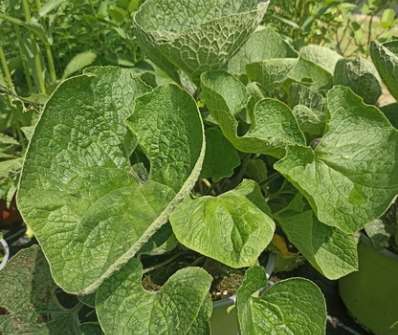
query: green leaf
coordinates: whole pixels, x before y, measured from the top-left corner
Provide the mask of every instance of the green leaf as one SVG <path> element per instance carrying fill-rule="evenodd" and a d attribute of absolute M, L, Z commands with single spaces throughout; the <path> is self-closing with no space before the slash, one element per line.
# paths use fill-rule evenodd
<path fill-rule="evenodd" d="M 300 51 L 300 58 L 317 65 L 321 67 L 331 75 L 334 75 L 336 65 L 338 61 L 343 58 L 339 54 L 332 50 L 328 48 L 316 45 L 310 45 L 303 47 Z"/>
<path fill-rule="evenodd" d="M 96 53 L 95 53 L 91 51 L 85 51 L 75 55 L 67 65 L 64 71 L 63 78 L 63 79 L 67 78 L 73 74 L 82 70 L 86 67 L 92 64 L 93 64 L 97 57 Z"/>
<path fill-rule="evenodd" d="M 252 202 L 249 194 L 244 193 L 253 191 L 254 182 L 244 181 L 243 184 L 249 183 L 249 191 L 245 186 L 239 191 L 232 190 L 217 197 L 204 196 L 193 200 L 189 198 L 183 202 L 169 218 L 174 232 L 179 242 L 191 249 L 220 262 L 234 268 L 240 268 L 254 265 L 261 253 L 271 242 L 275 228 L 274 221 Z"/>
<path fill-rule="evenodd" d="M 174 67 L 180 68 L 188 74 L 195 82 L 199 81 L 200 74 L 207 71 L 220 69 L 226 66 L 231 57 L 240 49 L 260 23 L 268 7 L 268 2 L 259 2 L 255 0 L 217 0 L 205 1 L 187 0 L 170 2 L 169 0 L 149 0 L 144 3 L 134 17 L 134 21 L 138 39 L 143 49 L 152 61 L 175 77 Z"/>
<path fill-rule="evenodd" d="M 3 133 L 0 133 L 0 144 L 11 145 L 19 145 L 19 142 L 15 139 L 14 138 Z"/>
<path fill-rule="evenodd" d="M 92 70 L 91 74 L 73 78 L 64 82 L 50 99 L 35 130 L 25 161 L 18 194 L 18 206 L 26 223 L 30 226 L 48 259 L 55 281 L 68 292 L 84 295 L 93 292 L 103 281 L 135 255 L 159 228 L 166 223 L 170 212 L 190 191 L 199 176 L 205 150 L 202 122 L 196 105 L 189 95 L 174 85 L 161 87 L 146 95 L 148 88 L 127 69 L 107 67 Z M 143 181 L 135 175 L 129 161 L 130 155 L 137 146 L 150 162 L 149 180 Z M 128 131 L 125 122 L 126 118 L 132 133 Z"/>
<path fill-rule="evenodd" d="M 392 235 L 387 226 L 380 218 L 369 223 L 365 226 L 365 230 L 366 234 L 369 238 L 374 248 L 378 250 L 388 249 L 389 248 Z"/>
<path fill-rule="evenodd" d="M 293 112 L 298 122 L 300 129 L 312 138 L 313 137 L 321 136 L 324 131 L 326 120 L 328 116 L 326 100 L 320 93 L 304 85 L 296 83 L 292 83 L 290 86 L 289 99 L 289 106 L 294 107 Z"/>
<path fill-rule="evenodd" d="M 100 327 L 97 323 L 91 322 L 86 322 L 88 323 L 81 324 L 80 328 L 81 334 L 82 335 L 102 335 L 103 333 Z"/>
<path fill-rule="evenodd" d="M 226 177 L 231 177 L 234 171 L 234 169 L 240 165 L 240 158 L 238 153 L 231 143 L 226 140 L 221 131 L 217 128 L 209 128 L 205 130 L 206 142 L 206 152 L 202 170 L 201 173 L 201 178 L 212 178 L 213 181 L 217 182 Z"/>
<path fill-rule="evenodd" d="M 149 240 L 140 250 L 139 253 L 141 255 L 149 255 L 153 256 L 157 255 L 161 255 L 170 251 L 177 247 L 178 243 L 172 231 L 170 224 L 166 224 L 161 227 Z"/>
<path fill-rule="evenodd" d="M 383 113 L 388 119 L 394 127 L 398 129 L 398 103 L 394 103 L 392 104 L 391 104 L 381 107 L 381 110 Z"/>
<path fill-rule="evenodd" d="M 317 270 L 330 280 L 336 280 L 354 271 L 358 271 L 357 238 L 353 235 L 344 233 L 337 229 L 323 224 L 314 217 L 313 212 L 311 210 L 301 213 L 282 213 L 277 219 L 289 240 Z"/>
<path fill-rule="evenodd" d="M 263 160 L 259 159 L 250 159 L 247 164 L 245 173 L 245 177 L 249 178 L 255 181 L 259 184 L 263 183 L 267 180 L 268 176 L 268 169 L 266 164 Z"/>
<path fill-rule="evenodd" d="M 0 179 L 3 179 L 9 177 L 12 173 L 16 173 L 17 172 L 21 169 L 22 165 L 22 158 L 14 158 L 16 159 L 11 159 L 3 161 L 0 161 Z"/>
<path fill-rule="evenodd" d="M 370 47 L 370 53 L 373 61 L 383 81 L 389 90 L 396 100 L 398 100 L 398 40 L 382 44 L 377 42 L 373 42 Z"/>
<path fill-rule="evenodd" d="M 348 87 L 336 87 L 328 93 L 328 107 L 330 115 L 330 119 L 327 125 L 327 132 L 315 149 L 293 146 L 289 148 L 286 157 L 276 164 L 275 168 L 299 189 L 308 200 L 318 218 L 322 223 L 336 227 L 347 233 L 352 233 L 361 229 L 369 222 L 381 216 L 388 208 L 398 193 L 398 163 L 396 159 L 398 147 L 398 132 L 377 108 L 363 103 L 362 99 L 353 93 Z"/>
<path fill-rule="evenodd" d="M 60 306 L 55 294 L 56 286 L 51 277 L 48 265 L 39 247 L 35 245 L 27 249 L 23 249 L 16 254 L 7 265 L 5 269 L 0 272 L 0 308 L 5 309 L 8 313 L 0 317 L 0 333 L 7 334 L 33 334 L 48 335 L 52 334 L 79 335 L 78 328 L 79 326 L 76 318 L 72 312 Z"/>
<path fill-rule="evenodd" d="M 297 122 L 288 106 L 277 100 L 271 99 L 263 99 L 256 103 L 253 113 L 252 122 L 248 131 L 242 136 L 238 136 L 238 122 L 235 116 L 241 110 L 242 104 L 247 103 L 247 94 L 245 86 L 238 80 L 234 77 L 224 72 L 215 72 L 202 74 L 202 95 L 212 116 L 217 122 L 226 138 L 240 151 L 250 153 L 257 153 L 268 154 L 277 157 L 282 157 L 285 152 L 285 147 L 292 144 L 305 145 L 305 138 L 298 126 Z"/>
<path fill-rule="evenodd" d="M 350 87 L 354 92 L 363 98 L 366 103 L 371 104 L 376 104 L 382 93 L 382 88 L 377 71 L 372 63 L 363 58 L 357 58 L 353 59 L 341 59 L 337 64 L 335 69 L 334 80 L 334 85 L 342 85 Z"/>
<path fill-rule="evenodd" d="M 342 57 L 335 52 L 327 48 L 315 45 L 310 45 L 301 49 L 299 60 L 289 73 L 288 76 L 293 81 L 306 84 L 316 90 L 332 88 L 333 80 L 333 76 L 335 69 L 337 63 Z"/>
<path fill-rule="evenodd" d="M 284 58 L 280 59 L 270 59 L 255 63 L 247 65 L 246 69 L 249 80 L 257 82 L 261 85 L 264 92 L 266 96 L 272 96 L 272 93 L 275 89 L 275 85 L 283 83 L 288 77 L 287 77 L 289 73 L 294 67 L 297 63 L 297 59 L 293 58 Z"/>
<path fill-rule="evenodd" d="M 396 12 L 395 10 L 391 8 L 388 8 L 384 10 L 380 21 L 381 25 L 384 29 L 391 29 L 391 28 L 394 24 L 396 16 Z"/>
<path fill-rule="evenodd" d="M 333 79 L 332 75 L 324 69 L 318 65 L 304 59 L 300 57 L 293 68 L 290 71 L 287 76 L 294 82 L 301 83 L 307 85 L 313 89 L 316 90 L 330 89 L 332 87 Z"/>
<path fill-rule="evenodd" d="M 49 0 L 40 8 L 39 12 L 39 16 L 41 17 L 45 17 L 46 16 L 52 11 L 58 8 L 65 0 Z"/>
<path fill-rule="evenodd" d="M 209 335 L 209 327 L 208 323 L 212 308 L 209 293 L 212 278 L 204 269 L 188 267 L 178 271 L 163 285 L 159 292 L 148 292 L 142 286 L 142 265 L 138 260 L 132 259 L 121 270 L 105 281 L 96 293 L 96 310 L 100 324 L 106 335 L 116 334 L 121 335 L 156 335 L 160 334 L 191 335 Z"/>
<path fill-rule="evenodd" d="M 299 335 L 322 335 L 326 333 L 326 306 L 324 298 L 321 291 L 315 284 L 308 280 L 301 278 L 293 278 L 281 281 L 264 291 L 267 283 L 267 279 L 264 269 L 260 267 L 253 267 L 248 270 L 246 274 L 243 282 L 237 293 L 237 307 L 239 324 L 242 334 L 259 335 L 267 334 L 284 335 L 290 334 Z"/>
<path fill-rule="evenodd" d="M 312 136 L 317 136 L 322 134 L 324 127 L 324 123 L 319 114 L 313 110 L 304 105 L 296 105 L 293 109 L 293 114 L 295 115 L 301 130 L 302 128 L 303 132 Z"/>
<path fill-rule="evenodd" d="M 246 65 L 272 59 L 296 57 L 297 53 L 289 46 L 279 33 L 278 33 L 272 28 L 267 26 L 261 28 L 254 32 L 243 46 L 238 52 L 230 61 L 228 65 L 228 72 L 237 75 L 241 75 L 246 73 Z"/>

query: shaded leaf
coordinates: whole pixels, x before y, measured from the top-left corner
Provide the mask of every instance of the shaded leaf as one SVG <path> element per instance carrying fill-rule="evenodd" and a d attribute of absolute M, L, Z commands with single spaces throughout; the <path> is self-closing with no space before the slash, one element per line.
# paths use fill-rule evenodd
<path fill-rule="evenodd" d="M 341 278 L 350 273 L 358 270 L 358 264 L 357 245 L 358 239 L 356 236 L 344 233 L 337 229 L 323 224 L 316 219 L 311 210 L 300 213 L 295 213 L 289 212 L 281 214 L 277 219 L 289 240 L 319 272 L 329 279 L 334 280 Z"/>
<path fill-rule="evenodd" d="M 231 143 L 226 140 L 221 131 L 217 128 L 209 128 L 205 130 L 206 142 L 206 152 L 202 170 L 201 173 L 201 178 L 210 178 L 216 182 L 224 178 L 232 176 L 234 169 L 240 165 L 240 158 L 238 153 Z"/>
<path fill-rule="evenodd" d="M 0 307 L 6 310 L 8 313 L 0 318 L 0 334 L 2 330 L 6 334 L 17 334 L 26 335 L 30 334 L 51 335 L 65 334 L 66 335 L 80 335 L 77 320 L 72 312 L 61 307 L 56 298 L 55 293 L 56 286 L 52 279 L 46 260 L 41 252 L 39 247 L 35 245 L 27 249 L 22 250 L 15 255 L 7 265 L 5 269 L 0 272 Z"/>
<path fill-rule="evenodd" d="M 382 88 L 377 71 L 372 63 L 363 58 L 357 58 L 353 59 L 341 59 L 337 64 L 335 69 L 334 82 L 337 85 L 342 85 L 350 87 L 354 92 L 363 98 L 366 103 L 371 104 L 376 104 L 382 93 Z"/>
<path fill-rule="evenodd" d="M 398 100 L 398 40 L 381 44 L 377 42 L 373 42 L 370 47 L 370 54 L 378 72 L 389 90 L 396 100 Z"/>

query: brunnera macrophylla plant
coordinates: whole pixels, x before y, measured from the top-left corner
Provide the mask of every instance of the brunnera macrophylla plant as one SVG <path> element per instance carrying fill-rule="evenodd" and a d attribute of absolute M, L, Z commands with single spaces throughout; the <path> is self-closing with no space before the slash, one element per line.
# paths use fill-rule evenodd
<path fill-rule="evenodd" d="M 175 255 L 170 253 L 177 245 L 232 269 L 246 269 L 240 288 L 236 292 L 237 317 L 242 335 L 279 334 L 325 334 L 326 310 L 323 294 L 315 284 L 305 278 L 289 278 L 270 287 L 259 256 L 267 252 L 277 227 L 315 269 L 329 279 L 338 279 L 358 269 L 357 245 L 359 232 L 370 222 L 382 216 L 398 194 L 398 131 L 378 107 L 365 104 L 359 88 L 363 84 L 374 100 L 380 95 L 380 80 L 372 64 L 349 66 L 332 50 L 312 45 L 295 52 L 272 28 L 259 26 L 268 3 L 253 1 L 147 0 L 135 16 L 133 23 L 141 46 L 153 64 L 153 69 L 102 67 L 89 68 L 83 74 L 64 81 L 48 101 L 37 124 L 26 155 L 18 191 L 18 206 L 27 225 L 32 229 L 39 245 L 20 251 L 0 274 L 0 306 L 8 312 L 0 317 L 0 330 L 7 334 L 55 334 L 61 330 L 63 334 L 210 335 L 209 323 L 213 308 L 209 293 L 213 278 L 209 272 L 195 262 L 173 272 L 157 291 L 149 291 L 141 280 L 149 270 L 143 261 L 146 255 L 162 256 L 170 268 Z M 79 296 L 81 303 L 71 310 L 60 306 L 53 293 L 56 287 Z M 382 56 L 374 55 L 376 66 L 383 78 L 384 69 L 397 60 L 387 51 Z M 95 308 L 98 322 L 81 322 L 79 311 L 82 304 Z M 380 52 L 389 47 L 376 45 Z M 159 69 L 170 77 L 159 76 Z"/>

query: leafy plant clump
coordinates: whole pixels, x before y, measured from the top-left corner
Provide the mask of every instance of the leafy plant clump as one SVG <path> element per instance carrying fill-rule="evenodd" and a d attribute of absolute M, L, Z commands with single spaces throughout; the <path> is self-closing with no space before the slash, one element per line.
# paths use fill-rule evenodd
<path fill-rule="evenodd" d="M 347 59 L 327 48 L 311 44 L 295 51 L 281 35 L 268 26 L 260 26 L 269 3 L 243 0 L 179 1 L 147 0 L 135 15 L 133 24 L 140 46 L 154 66 L 129 68 L 109 66 L 87 68 L 82 74 L 63 81 L 46 104 L 29 143 L 18 188 L 17 204 L 23 218 L 39 243 L 19 252 L 0 274 L 0 332 L 7 334 L 158 334 L 199 335 L 210 334 L 210 320 L 213 309 L 210 293 L 214 288 L 213 277 L 238 275 L 239 288 L 235 292 L 238 324 L 242 335 L 279 334 L 325 334 L 327 313 L 324 296 L 317 285 L 305 278 L 290 278 L 271 285 L 268 259 L 276 259 L 276 269 L 289 269 L 303 257 L 326 278 L 335 280 L 358 270 L 357 244 L 359 235 L 377 220 L 381 221 L 398 194 L 398 136 L 395 105 L 379 108 L 376 104 L 381 92 L 381 78 L 396 98 L 398 59 L 394 42 L 371 45 L 373 64 L 363 59 Z"/>

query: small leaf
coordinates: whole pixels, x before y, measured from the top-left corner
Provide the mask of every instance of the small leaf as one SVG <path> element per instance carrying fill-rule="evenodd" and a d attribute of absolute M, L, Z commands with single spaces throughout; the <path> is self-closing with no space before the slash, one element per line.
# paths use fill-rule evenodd
<path fill-rule="evenodd" d="M 326 99 L 318 92 L 304 85 L 296 83 L 292 83 L 290 86 L 289 99 L 289 105 L 293 107 L 293 112 L 298 122 L 300 129 L 311 138 L 319 136 L 323 134 L 328 115 L 326 103 Z"/>
<path fill-rule="evenodd" d="M 244 195 L 245 190 L 237 191 L 233 190 L 217 197 L 205 196 L 194 200 L 188 199 L 182 203 L 170 217 L 170 221 L 174 232 L 180 243 L 193 250 L 234 268 L 240 268 L 254 265 L 261 253 L 271 241 L 275 228 L 274 221 Z"/>
<path fill-rule="evenodd" d="M 249 80 L 257 82 L 261 85 L 265 96 L 272 96 L 275 89 L 275 85 L 282 84 L 288 77 L 288 75 L 297 63 L 297 59 L 293 58 L 285 58 L 281 59 L 273 59 L 265 60 L 261 62 L 253 63 L 247 65 L 246 69 Z"/>
<path fill-rule="evenodd" d="M 86 67 L 92 64 L 93 64 L 97 57 L 97 56 L 94 52 L 90 51 L 86 51 L 78 54 L 74 56 L 70 62 L 67 65 L 64 71 L 63 78 L 63 79 L 67 78 L 73 74 L 82 70 Z"/>
<path fill-rule="evenodd" d="M 206 142 L 206 152 L 202 170 L 201 173 L 201 178 L 210 178 L 214 181 L 217 182 L 224 178 L 232 176 L 234 169 L 240 165 L 240 158 L 238 153 L 234 147 L 225 138 L 218 128 L 209 128 L 205 130 Z M 220 155 L 221 151 L 223 155 Z"/>
<path fill-rule="evenodd" d="M 317 65 L 321 67 L 331 75 L 334 75 L 336 65 L 338 61 L 343 58 L 339 54 L 332 50 L 328 48 L 316 45 L 310 45 L 303 47 L 300 51 L 300 58 Z"/>
<path fill-rule="evenodd" d="M 201 73 L 212 70 L 218 70 L 223 68 L 248 39 L 261 21 L 267 9 L 269 2 L 259 2 L 255 0 L 228 0 L 199 2 L 195 0 L 185 0 L 170 4 L 169 0 L 150 0 L 144 2 L 134 17 L 134 22 L 137 33 L 138 40 L 141 46 L 151 60 L 175 78 L 175 67 L 181 69 L 189 75 L 195 82 L 199 81 Z"/>
<path fill-rule="evenodd" d="M 253 33 L 248 40 L 231 60 L 228 65 L 228 72 L 237 75 L 243 75 L 246 71 L 246 65 L 254 63 L 261 62 L 265 60 L 283 58 L 296 57 L 297 53 L 292 48 L 283 38 L 280 34 L 276 32 L 273 28 L 266 26 L 267 27 L 262 27 Z"/>
<path fill-rule="evenodd" d="M 296 82 L 305 84 L 317 90 L 331 88 L 333 81 L 333 76 L 335 69 L 337 63 L 342 57 L 335 52 L 327 48 L 315 45 L 310 45 L 301 49 L 299 59 L 297 63 L 288 74 L 288 77 L 292 80 Z"/>
<path fill-rule="evenodd" d="M 394 24 L 396 16 L 396 14 L 395 10 L 391 8 L 388 8 L 384 10 L 380 21 L 381 25 L 384 29 L 390 29 Z"/>
<path fill-rule="evenodd" d="M 13 145 L 19 145 L 19 142 L 15 139 L 14 138 L 3 133 L 0 133 L 0 144 Z"/>
<path fill-rule="evenodd" d="M 209 293 L 212 278 L 207 272 L 200 268 L 189 267 L 178 271 L 169 279 L 157 293 L 144 290 L 142 286 L 142 266 L 137 259 L 131 259 L 121 270 L 105 281 L 96 293 L 96 310 L 100 324 L 106 335 L 156 335 L 161 334 L 190 335 L 206 335 L 210 334 L 208 322 L 212 309 Z"/>
<path fill-rule="evenodd" d="M 289 148 L 286 157 L 276 164 L 275 168 L 297 187 L 308 200 L 318 218 L 322 223 L 338 228 L 347 233 L 352 233 L 361 229 L 369 222 L 383 215 L 398 193 L 398 162 L 397 157 L 398 132 L 377 108 L 363 103 L 362 99 L 353 93 L 349 88 L 341 87 L 336 87 L 328 93 L 328 107 L 330 115 L 330 119 L 327 125 L 327 132 L 315 149 L 295 146 Z"/>
<path fill-rule="evenodd" d="M 44 17 L 52 11 L 59 7 L 65 0 L 49 0 L 41 7 L 39 11 L 39 15 L 40 17 Z"/>
<path fill-rule="evenodd" d="M 283 335 L 287 334 L 302 335 L 324 335 L 326 331 L 326 307 L 325 300 L 320 289 L 315 284 L 308 280 L 301 278 L 293 278 L 278 282 L 270 288 L 264 291 L 267 281 L 264 269 L 260 267 L 253 267 L 248 270 L 242 284 L 237 293 L 237 307 L 239 324 L 242 334 L 259 335 L 270 334 Z"/>
<path fill-rule="evenodd" d="M 284 155 L 286 146 L 292 144 L 305 145 L 305 138 L 298 126 L 297 122 L 288 106 L 277 100 L 273 99 L 265 99 L 261 100 L 255 105 L 252 118 L 253 120 L 249 130 L 242 136 L 238 136 L 238 122 L 235 116 L 240 110 L 243 102 L 246 102 L 247 94 L 245 86 L 233 76 L 223 72 L 215 72 L 202 74 L 202 95 L 212 116 L 217 122 L 226 138 L 240 151 L 250 153 L 257 153 L 268 154 L 279 158 Z"/>
<path fill-rule="evenodd" d="M 390 92 L 397 101 L 398 99 L 398 40 L 381 44 L 377 42 L 373 42 L 370 47 L 370 53 L 373 61 L 383 81 L 386 85 Z"/>
<path fill-rule="evenodd" d="M 21 169 L 23 161 L 22 158 L 16 158 L 14 159 L 7 160 L 3 161 L 0 161 L 0 179 L 6 178 L 10 176 L 12 173 L 16 173 L 17 172 Z"/>
<path fill-rule="evenodd" d="M 350 87 L 354 92 L 363 98 L 366 103 L 371 104 L 376 104 L 382 93 L 382 88 L 377 71 L 372 63 L 363 58 L 357 58 L 353 59 L 342 59 L 337 63 L 335 71 L 334 80 L 334 85 L 342 85 Z"/>

